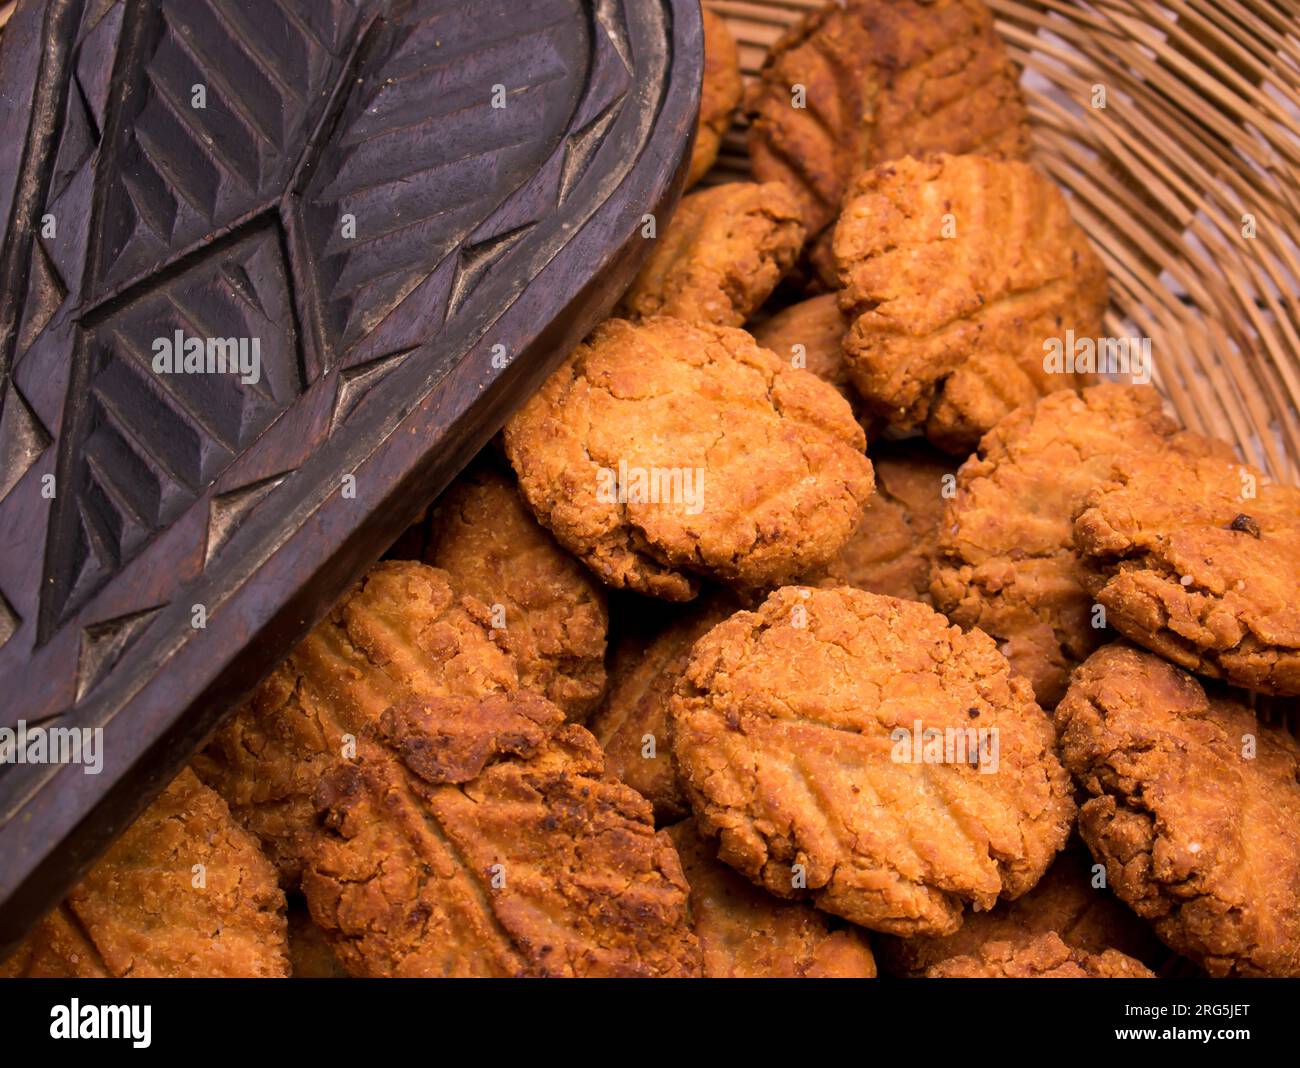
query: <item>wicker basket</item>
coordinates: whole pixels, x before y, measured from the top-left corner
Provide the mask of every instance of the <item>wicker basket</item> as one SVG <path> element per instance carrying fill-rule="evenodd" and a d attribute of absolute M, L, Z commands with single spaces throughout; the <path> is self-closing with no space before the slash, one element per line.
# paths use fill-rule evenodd
<path fill-rule="evenodd" d="M 1281 481 L 1300 482 L 1300 40 L 1300 3 L 1287 0 L 988 0 L 1013 58 L 1022 66 L 1038 164 L 1071 195 L 1073 210 L 1105 260 L 1112 281 L 1107 333 L 1151 338 L 1155 381 L 1184 426 L 1236 443 L 1244 457 Z M 756 74 L 769 47 L 787 27 L 826 0 L 704 0 L 706 6 L 725 18 L 739 43 L 746 77 Z M 744 129 L 739 123 L 729 133 L 712 179 L 730 180 L 747 174 Z M 1106 86 L 1106 108 L 1091 106 L 1096 84 Z"/>

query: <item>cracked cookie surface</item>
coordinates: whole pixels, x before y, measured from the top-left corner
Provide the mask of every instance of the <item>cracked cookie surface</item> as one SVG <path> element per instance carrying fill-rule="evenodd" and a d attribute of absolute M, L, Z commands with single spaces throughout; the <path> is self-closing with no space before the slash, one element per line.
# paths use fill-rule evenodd
<path fill-rule="evenodd" d="M 609 319 L 578 347 L 505 426 L 505 447 L 526 502 L 542 524 L 606 583 L 671 600 L 690 600 L 698 592 L 698 576 L 746 589 L 774 585 L 824 566 L 842 547 L 857 525 L 874 485 L 863 433 L 841 395 L 806 370 L 792 368 L 740 330 L 695 326 L 662 316 L 639 324 Z"/>
<path fill-rule="evenodd" d="M 835 924 L 830 916 L 805 903 L 783 901 L 759 889 L 714 857 L 710 844 L 702 839 L 690 818 L 668 828 L 689 885 L 693 928 L 700 942 L 705 978 L 874 978 L 877 972 L 866 932 L 847 924 Z"/>
<path fill-rule="evenodd" d="M 719 841 L 719 858 L 778 897 L 809 898 L 822 909 L 874 930 L 901 935 L 950 933 L 960 926 L 965 903 L 984 909 L 1030 890 L 1066 841 L 1074 814 L 1068 777 L 1056 759 L 1052 725 L 989 639 L 979 632 L 964 633 L 923 604 L 842 588 L 787 587 L 772 594 L 757 611 L 737 613 L 699 640 L 671 703 L 674 758 L 701 832 Z M 925 731 L 938 731 L 939 752 L 913 747 Z"/>
<path fill-rule="evenodd" d="M 284 896 L 277 884 L 276 873 L 250 834 L 234 821 L 224 801 L 186 768 L 130 826 L 59 905 L 49 912 L 0 966 L 0 977 L 126 978 L 241 977 L 285 977 L 289 973 Z M 194 883 L 200 869 L 203 885 Z"/>
<path fill-rule="evenodd" d="M 1240 700 L 1208 693 L 1197 679 L 1154 655 L 1120 644 L 1100 649 L 1077 670 L 1056 713 L 1062 759 L 1088 797 L 1079 814 L 1079 832 L 1095 857 L 1106 865 L 1109 885 L 1172 949 L 1198 962 L 1213 976 L 1300 976 L 1300 744 L 1288 732 L 1262 724 Z"/>
<path fill-rule="evenodd" d="M 796 193 L 811 237 L 818 238 L 812 258 L 827 285 L 835 285 L 827 238 L 851 179 L 866 167 L 907 156 L 971 153 L 998 158 L 1022 159 L 1030 153 L 1029 131 L 1015 66 L 1008 58 L 989 11 L 979 0 L 851 0 L 810 13 L 773 46 L 744 104 L 751 122 L 747 146 L 756 177 L 786 182 Z M 795 107 L 795 86 L 804 87 L 804 107 Z"/>
<path fill-rule="evenodd" d="M 560 547 L 523 504 L 511 479 L 482 464 L 462 476 L 440 496 L 432 511 L 427 562 L 448 572 L 456 589 L 475 597 L 490 609 L 493 638 L 515 659 L 521 687 L 541 693 L 574 719 L 580 721 L 602 701 L 606 680 L 604 662 L 608 616 L 604 591 L 587 570 Z"/>
<path fill-rule="evenodd" d="M 432 698 L 390 708 L 362 733 L 355 761 L 340 760 L 322 776 L 314 797 L 322 821 L 303 874 L 303 887 L 312 913 L 350 973 L 362 976 L 680 976 L 700 973 L 699 946 L 689 927 L 687 887 L 668 835 L 654 830 L 649 805 L 628 787 L 603 777 L 603 759 L 595 738 L 538 695 L 521 691 L 513 695 Z"/>
<path fill-rule="evenodd" d="M 310 798 L 318 777 L 343 749 L 347 735 L 356 735 L 391 705 L 408 697 L 454 694 L 471 696 L 516 689 L 518 678 L 513 658 L 493 640 L 489 608 L 455 590 L 446 572 L 417 563 L 383 562 L 373 567 L 220 728 L 208 748 L 194 760 L 195 771 L 225 798 L 236 818 L 257 836 L 288 887 L 296 884 L 315 817 Z"/>
<path fill-rule="evenodd" d="M 1104 631 L 1093 627 L 1093 600 L 1085 588 L 1081 564 L 1073 546 L 1073 520 L 1089 491 L 1109 478 L 1115 460 L 1130 452 L 1144 450 L 1213 451 L 1221 446 L 1179 431 L 1161 412 L 1159 395 L 1150 387 L 1107 384 L 1086 389 L 1081 396 L 1061 392 L 1008 416 L 983 438 L 979 451 L 957 471 L 957 489 L 941 523 L 936 561 L 932 570 L 931 593 L 935 606 L 961 627 L 979 627 L 998 642 L 1017 672 L 1031 680 L 1040 703 L 1053 706 L 1063 693 L 1071 669 L 1104 641 Z"/>
<path fill-rule="evenodd" d="M 1092 953 L 1069 946 L 1055 933 L 1047 933 L 1027 942 L 994 941 L 985 944 L 971 954 L 953 957 L 935 965 L 924 973 L 927 978 L 1153 978 L 1155 974 L 1140 962 L 1113 949 Z"/>
<path fill-rule="evenodd" d="M 618 305 L 617 314 L 633 319 L 667 315 L 692 323 L 739 327 L 762 305 L 797 258 L 805 234 L 792 193 L 779 183 L 736 182 L 719 185 L 684 196 L 664 230 L 659 234 L 646 261 Z"/>
<path fill-rule="evenodd" d="M 1124 457 L 1116 462 L 1112 479 L 1089 493 L 1074 528 L 1075 547 L 1083 558 L 1085 586 L 1106 610 L 1108 623 L 1125 636 L 1188 669 L 1273 695 L 1300 695 L 1300 489 L 1271 482 L 1262 472 L 1222 457 L 1153 453 Z"/>
<path fill-rule="evenodd" d="M 1085 377 L 1046 364 L 1048 339 L 1098 338 L 1107 299 L 1107 277 L 1102 263 L 1071 216 L 1060 190 L 1028 164 L 973 156 L 940 156 L 923 161 L 903 157 L 859 175 L 848 192 L 834 236 L 834 255 L 841 282 L 840 305 L 852 322 L 843 344 L 850 375 L 870 413 L 904 433 L 923 432 L 935 445 L 965 454 L 1003 415 L 1048 393 L 1083 386 Z"/>

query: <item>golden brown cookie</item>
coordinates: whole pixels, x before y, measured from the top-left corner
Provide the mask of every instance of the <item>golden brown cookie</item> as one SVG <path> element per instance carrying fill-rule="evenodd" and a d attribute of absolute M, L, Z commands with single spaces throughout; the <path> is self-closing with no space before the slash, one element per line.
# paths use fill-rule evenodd
<path fill-rule="evenodd" d="M 1150 965 L 1168 956 L 1168 951 L 1158 942 L 1148 925 L 1127 908 L 1104 884 L 1104 867 L 1096 864 L 1085 848 L 1075 843 L 1061 853 L 1034 889 L 1014 901 L 1000 903 L 989 912 L 968 912 L 959 931 L 947 936 L 900 939 L 884 935 L 875 940 L 878 959 L 886 973 L 901 977 L 919 977 L 933 967 L 955 957 L 978 956 L 988 943 L 1007 943 L 1018 949 L 1052 933 L 1072 949 L 1092 956 L 1112 949 Z"/>
<path fill-rule="evenodd" d="M 1068 777 L 1055 759 L 1052 725 L 986 635 L 959 631 L 926 605 L 844 588 L 787 587 L 773 593 L 756 612 L 738 612 L 698 641 L 671 703 L 674 758 L 701 832 L 719 841 L 718 857 L 775 895 L 811 899 L 820 907 L 873 930 L 901 935 L 950 933 L 960 927 L 964 903 L 983 909 L 1026 892 L 1037 882 L 1067 838 L 1074 813 Z"/>
<path fill-rule="evenodd" d="M 1236 698 L 1208 694 L 1197 679 L 1151 654 L 1123 645 L 1110 645 L 1098 651 L 1077 669 L 1056 712 L 1063 760 L 1089 798 L 1080 809 L 1079 832 L 1095 857 L 1106 865 L 1110 886 L 1172 949 L 1200 963 L 1213 976 L 1300 976 L 1300 742 L 1284 731 L 1264 725 Z"/>
<path fill-rule="evenodd" d="M 687 189 L 700 181 L 716 161 L 723 137 L 730 125 L 743 91 L 737 45 L 722 18 L 704 8 L 702 12 L 703 29 L 704 65 L 698 122 L 686 183 Z"/>
<path fill-rule="evenodd" d="M 1133 451 L 1209 450 L 1216 446 L 1178 430 L 1161 412 L 1159 396 L 1152 387 L 1105 384 L 1085 390 L 1081 396 L 1060 392 L 1007 417 L 981 441 L 980 450 L 957 471 L 957 492 L 942 521 L 931 592 L 935 606 L 961 627 L 979 627 L 998 642 L 1016 670 L 1032 682 L 1039 702 L 1053 706 L 1064 691 L 1070 670 L 1104 640 L 1073 546 L 1073 520 L 1090 490 L 1109 477 L 1114 460 Z"/>
<path fill-rule="evenodd" d="M 285 901 L 274 870 L 251 836 L 233 820 L 225 803 L 186 768 L 130 826 L 59 905 L 49 912 L 0 966 L 0 977 L 126 978 L 239 977 L 287 977 Z"/>
<path fill-rule="evenodd" d="M 833 223 L 851 179 L 864 168 L 903 157 L 969 153 L 1003 159 L 1026 159 L 1031 143 L 1016 69 L 1007 56 L 987 8 L 978 0 L 847 0 L 810 13 L 773 47 L 744 104 L 751 120 L 748 147 L 754 173 L 762 181 L 785 181 L 797 194 L 811 238 L 817 238 Z M 827 286 L 836 285 L 824 239 L 812 255 Z"/>
<path fill-rule="evenodd" d="M 521 691 L 515 695 L 434 698 L 389 709 L 362 734 L 355 761 L 341 760 L 322 777 L 314 797 L 323 821 L 302 878 L 311 912 L 351 974 L 362 976 L 670 976 L 699 974 L 699 946 L 689 929 L 688 889 L 670 839 L 653 828 L 650 806 L 632 790 L 602 776 L 604 760 L 594 738 L 537 694 Z"/>
<path fill-rule="evenodd" d="M 846 924 L 835 925 L 828 915 L 806 904 L 783 901 L 759 889 L 716 859 L 707 843 L 702 840 L 692 820 L 686 820 L 668 829 L 690 888 L 690 901 L 694 929 L 701 946 L 705 978 L 875 978 L 876 966 L 865 932 Z"/>
<path fill-rule="evenodd" d="M 787 365 L 741 330 L 693 326 L 672 318 L 657 318 L 638 324 L 609 319 L 581 344 L 506 425 L 504 444 L 526 502 L 540 521 L 607 584 L 677 601 L 696 596 L 698 575 L 741 587 L 771 586 L 824 566 L 841 548 L 858 524 L 873 484 L 862 431 L 841 395 L 814 375 Z"/>
<path fill-rule="evenodd" d="M 1084 584 L 1106 611 L 1108 624 L 1130 639 L 1197 673 L 1226 679 L 1236 685 L 1276 695 L 1300 695 L 1300 489 L 1271 482 L 1261 471 L 1219 456 L 1191 456 L 1166 452 L 1126 456 L 1115 463 L 1112 480 L 1091 490 L 1074 528 L 1076 548 L 1084 559 Z"/>
<path fill-rule="evenodd" d="M 446 571 L 457 589 L 474 597 L 490 608 L 493 638 L 516 659 L 520 685 L 544 695 L 574 720 L 582 720 L 602 699 L 606 680 L 604 662 L 608 618 L 603 587 L 536 522 L 508 477 L 480 464 L 451 485 L 434 505 L 427 562 Z"/>
<path fill-rule="evenodd" d="M 452 587 L 448 573 L 418 563 L 385 561 L 372 568 L 224 725 L 194 765 L 200 776 L 225 798 L 236 818 L 258 837 L 288 887 L 297 883 L 303 852 L 315 820 L 311 796 L 321 772 L 349 745 L 349 740 L 392 704 L 412 696 L 457 695 L 472 696 L 515 689 L 519 683 L 513 659 L 493 639 L 489 609 L 475 599 L 463 596 Z"/>
<path fill-rule="evenodd" d="M 788 189 L 778 183 L 737 182 L 719 185 L 684 196 L 664 231 L 659 234 L 648 258 L 616 309 L 617 314 L 633 320 L 667 314 L 690 323 L 739 327 L 761 306 L 797 258 L 805 236 L 797 205 Z"/>
<path fill-rule="evenodd" d="M 1056 339 L 1074 355 L 1070 338 L 1098 338 L 1108 294 L 1105 269 L 1080 228 L 1073 221 L 1062 193 L 1029 164 L 966 156 L 941 156 L 924 161 L 904 157 L 860 174 L 848 192 L 834 238 L 834 255 L 841 282 L 840 306 L 853 321 L 843 343 L 849 373 L 869 412 L 904 433 L 923 432 L 936 446 L 964 454 L 1006 413 L 1056 390 L 1080 388 L 1086 381 L 1067 364 L 1053 365 L 1048 341 Z"/>
<path fill-rule="evenodd" d="M 1046 933 L 1026 943 L 996 941 L 985 943 L 975 953 L 946 959 L 925 971 L 926 978 L 1155 978 L 1154 974 L 1142 963 L 1114 949 L 1091 953 L 1069 946 L 1055 933 Z"/>
<path fill-rule="evenodd" d="M 945 510 L 945 476 L 951 482 L 955 467 L 952 458 L 917 441 L 883 443 L 870 451 L 877 486 L 859 528 L 827 569 L 822 585 L 846 585 L 886 595 L 929 602 L 930 571 L 939 535 L 939 525 Z"/>
<path fill-rule="evenodd" d="M 604 750 L 608 772 L 637 791 L 652 804 L 658 823 L 678 821 L 689 814 L 689 807 L 677 781 L 670 748 L 668 705 L 677 681 L 688 662 L 693 643 L 739 608 L 739 604 L 726 597 L 714 597 L 689 615 L 675 621 L 652 638 L 631 633 L 618 644 L 612 658 L 609 693 L 603 706 L 592 716 L 589 726 Z"/>

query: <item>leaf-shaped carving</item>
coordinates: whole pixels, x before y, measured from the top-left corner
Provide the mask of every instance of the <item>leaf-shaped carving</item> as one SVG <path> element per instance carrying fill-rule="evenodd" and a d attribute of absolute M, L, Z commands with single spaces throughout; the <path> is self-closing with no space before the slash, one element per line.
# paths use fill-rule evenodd
<path fill-rule="evenodd" d="M 42 628 L 50 628 L 78 608 L 159 531 L 186 509 L 298 394 L 301 384 L 297 338 L 278 234 L 273 227 L 263 227 L 107 314 L 86 331 L 72 389 L 81 399 L 61 431 L 61 482 L 65 487 L 55 502 L 43 595 Z M 156 371 L 153 342 L 161 339 L 175 349 L 178 334 L 184 339 L 234 341 L 257 354 L 256 382 L 236 372 Z M 213 356 L 234 352 L 223 343 Z"/>
<path fill-rule="evenodd" d="M 295 147 L 320 118 L 344 66 L 359 8 L 353 0 L 165 0 L 130 7 L 125 48 L 134 50 L 133 75 L 106 148 L 112 164 L 110 182 L 101 190 L 100 237 L 96 274 L 99 290 L 112 289 L 169 260 L 177 251 L 251 213 L 275 203 L 283 193 L 300 155 Z"/>
<path fill-rule="evenodd" d="M 305 262 L 312 264 L 326 361 L 335 363 L 376 327 L 461 246 L 492 209 L 552 155 L 566 133 L 566 123 L 578 101 L 589 62 L 589 36 L 573 31 L 584 22 L 579 3 L 520 4 L 512 0 L 489 0 L 471 5 L 443 1 L 414 4 L 373 28 L 333 137 L 325 148 L 301 200 Z M 430 328 L 442 320 L 437 308 L 424 309 Z"/>

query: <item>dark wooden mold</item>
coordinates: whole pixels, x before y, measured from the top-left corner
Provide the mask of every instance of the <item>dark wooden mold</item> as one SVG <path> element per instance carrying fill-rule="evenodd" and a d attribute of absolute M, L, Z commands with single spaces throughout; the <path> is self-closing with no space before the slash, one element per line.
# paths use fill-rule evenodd
<path fill-rule="evenodd" d="M 698 101 L 702 46 L 697 0 L 26 0 L 0 44 L 0 711 L 0 726 L 103 728 L 103 772 L 88 776 L 79 765 L 0 764 L 0 947 L 10 945 L 162 787 L 220 720 L 420 511 L 619 296 L 645 252 L 643 214 L 668 210 L 678 194 Z M 246 383 L 230 373 L 157 374 L 155 342 L 181 336 L 259 340 L 260 380 Z"/>

